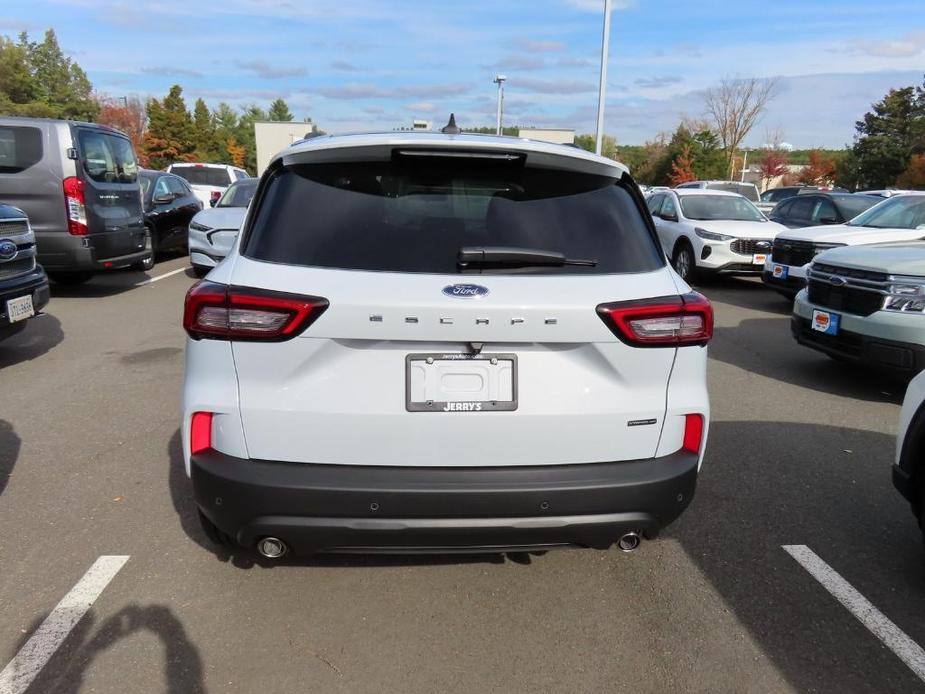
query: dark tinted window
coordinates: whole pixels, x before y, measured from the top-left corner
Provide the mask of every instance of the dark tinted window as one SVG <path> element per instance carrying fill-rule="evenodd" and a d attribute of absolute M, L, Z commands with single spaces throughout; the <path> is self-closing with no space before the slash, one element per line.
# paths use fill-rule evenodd
<path fill-rule="evenodd" d="M 216 207 L 247 207 L 253 197 L 257 187 L 258 179 L 254 178 L 250 178 L 232 184 L 225 192 L 216 204 Z"/>
<path fill-rule="evenodd" d="M 648 199 L 647 204 L 649 210 L 652 215 L 657 215 L 663 202 L 665 195 L 663 194 L 657 194 L 652 196 Z"/>
<path fill-rule="evenodd" d="M 777 202 L 796 196 L 798 193 L 798 189 L 792 188 L 779 188 L 768 191 L 762 195 L 762 200 L 766 201 Z"/>
<path fill-rule="evenodd" d="M 223 168 L 210 167 L 190 165 L 171 166 L 170 173 L 180 176 L 193 185 L 206 185 L 222 187 L 227 187 L 230 182 L 229 174 L 227 170 Z"/>
<path fill-rule="evenodd" d="M 788 217 L 796 220 L 809 222 L 812 216 L 813 211 L 816 205 L 817 200 L 817 196 L 806 196 L 798 195 L 795 200 L 789 211 Z"/>
<path fill-rule="evenodd" d="M 793 200 L 787 199 L 782 202 L 778 203 L 773 210 L 772 215 L 775 217 L 785 218 L 790 216 L 790 211 L 793 204 Z"/>
<path fill-rule="evenodd" d="M 730 182 L 714 182 L 706 184 L 706 188 L 712 190 L 716 190 L 740 194 L 749 200 L 755 202 L 759 200 L 757 189 L 753 184 Z"/>
<path fill-rule="evenodd" d="M 0 126 L 0 173 L 18 173 L 34 165 L 40 161 L 43 155 L 41 130 L 32 127 Z"/>
<path fill-rule="evenodd" d="M 102 131 L 81 128 L 77 130 L 77 137 L 81 159 L 84 170 L 89 178 L 98 182 L 123 183 L 132 183 L 136 181 L 138 169 L 132 145 L 126 138 Z"/>
<path fill-rule="evenodd" d="M 876 196 L 858 195 L 847 195 L 836 198 L 835 203 L 836 207 L 841 211 L 842 215 L 845 220 L 851 220 L 874 205 L 884 200 Z"/>
<path fill-rule="evenodd" d="M 190 193 L 183 180 L 176 176 L 165 176 L 169 192 L 177 196 L 182 197 L 186 196 Z"/>
<path fill-rule="evenodd" d="M 297 265 L 378 271 L 456 274 L 458 249 L 465 246 L 501 246 L 558 251 L 572 258 L 598 260 L 594 267 L 573 266 L 503 270 L 510 273 L 593 274 L 652 271 L 665 263 L 630 193 L 607 177 L 528 168 L 508 163 L 465 163 L 435 158 L 426 162 L 370 162 L 306 165 L 284 169 L 271 178 L 245 245 L 244 255 L 260 260 Z"/>

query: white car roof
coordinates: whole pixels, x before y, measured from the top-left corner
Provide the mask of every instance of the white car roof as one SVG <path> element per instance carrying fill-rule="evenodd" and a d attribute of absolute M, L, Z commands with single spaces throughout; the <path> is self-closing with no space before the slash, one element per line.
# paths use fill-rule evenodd
<path fill-rule="evenodd" d="M 386 133 L 373 133 L 315 137 L 297 142 L 274 156 L 270 165 L 280 160 L 286 165 L 304 163 L 347 161 L 362 159 L 376 160 L 389 158 L 394 148 L 431 148 L 523 153 L 531 165 L 542 168 L 555 168 L 619 178 L 628 173 L 627 167 L 622 164 L 575 147 L 513 137 L 470 134 L 447 134 L 432 132 L 419 132 L 397 131 Z"/>
<path fill-rule="evenodd" d="M 168 171 L 180 167 L 210 168 L 238 170 L 243 170 L 238 167 L 232 165 L 209 163 L 187 162 L 175 162 L 168 167 Z"/>
<path fill-rule="evenodd" d="M 745 197 L 738 193 L 726 191 L 702 188 L 682 188 L 680 189 L 672 189 L 676 194 L 681 197 L 693 195 L 705 196 L 732 197 Z"/>

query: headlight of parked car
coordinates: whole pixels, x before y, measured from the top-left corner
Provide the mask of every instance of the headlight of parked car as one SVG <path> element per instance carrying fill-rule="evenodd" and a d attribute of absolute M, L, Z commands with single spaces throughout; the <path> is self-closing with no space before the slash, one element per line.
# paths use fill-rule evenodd
<path fill-rule="evenodd" d="M 884 300 L 883 310 L 889 311 L 921 313 L 925 312 L 925 283 L 911 282 L 897 282 L 887 286 L 888 295 Z"/>
<path fill-rule="evenodd" d="M 729 241 L 735 238 L 734 236 L 727 235 L 709 231 L 698 227 L 694 231 L 697 236 L 705 240 L 721 242 Z"/>
<path fill-rule="evenodd" d="M 189 228 L 193 230 L 206 232 L 211 230 L 211 227 L 206 226 L 194 221 L 189 223 Z"/>

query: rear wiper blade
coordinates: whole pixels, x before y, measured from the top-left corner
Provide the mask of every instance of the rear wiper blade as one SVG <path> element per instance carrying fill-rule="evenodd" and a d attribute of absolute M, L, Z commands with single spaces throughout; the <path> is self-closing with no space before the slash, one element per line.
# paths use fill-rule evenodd
<path fill-rule="evenodd" d="M 461 247 L 458 253 L 457 263 L 460 268 L 491 265 L 500 266 L 528 267 L 533 266 L 583 266 L 592 267 L 597 265 L 598 261 L 593 259 L 569 259 L 562 253 L 548 250 L 497 246 Z"/>

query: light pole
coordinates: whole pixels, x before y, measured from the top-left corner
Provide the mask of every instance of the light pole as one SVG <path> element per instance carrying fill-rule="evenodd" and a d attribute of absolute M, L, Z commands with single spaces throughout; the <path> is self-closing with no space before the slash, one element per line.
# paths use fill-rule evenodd
<path fill-rule="evenodd" d="M 497 135 L 502 135 L 503 100 L 503 85 L 506 80 L 506 76 L 498 74 L 493 81 L 498 85 L 497 114 Z"/>
<path fill-rule="evenodd" d="M 602 151 L 602 147 L 604 131 L 604 116 L 606 92 L 607 74 L 607 70 L 609 55 L 610 28 L 612 0 L 604 0 L 604 20 L 602 44 L 602 51 L 600 75 L 599 98 L 597 121 L 596 144 L 595 152 L 600 155 Z"/>
<path fill-rule="evenodd" d="M 745 174 L 747 169 L 747 165 L 748 155 L 750 148 L 743 148 L 743 162 L 741 171 L 740 182 L 744 182 L 745 178 Z"/>

